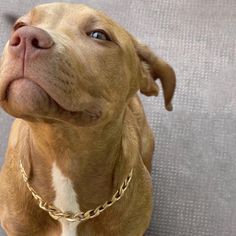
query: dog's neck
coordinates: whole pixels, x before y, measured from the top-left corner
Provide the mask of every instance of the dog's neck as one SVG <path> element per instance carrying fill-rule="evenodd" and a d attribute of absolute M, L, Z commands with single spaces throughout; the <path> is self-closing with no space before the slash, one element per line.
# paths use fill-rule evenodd
<path fill-rule="evenodd" d="M 120 118 L 101 127 L 75 127 L 68 124 L 55 123 L 51 124 L 37 122 L 27 122 L 29 129 L 29 134 L 31 137 L 30 150 L 33 177 L 36 186 L 42 183 L 51 181 L 51 170 L 55 164 L 66 177 L 72 181 L 80 201 L 81 208 L 88 209 L 93 207 L 97 204 L 101 204 L 109 199 L 122 182 L 124 177 L 129 173 L 131 166 L 124 161 L 121 145 L 124 125 L 122 123 L 124 118 Z M 44 188 L 40 186 L 39 188 Z"/>

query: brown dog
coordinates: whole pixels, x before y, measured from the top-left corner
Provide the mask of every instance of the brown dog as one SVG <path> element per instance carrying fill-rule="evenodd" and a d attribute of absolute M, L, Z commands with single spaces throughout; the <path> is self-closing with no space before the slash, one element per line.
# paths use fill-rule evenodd
<path fill-rule="evenodd" d="M 38 6 L 16 22 L 10 39 L 3 52 L 0 71 L 0 102 L 3 109 L 16 118 L 12 128 L 5 160 L 0 176 L 0 218 L 2 226 L 9 236 L 73 236 L 77 235 L 90 236 L 142 236 L 149 225 L 152 209 L 152 190 L 150 174 L 153 146 L 153 135 L 147 123 L 141 103 L 136 93 L 139 89 L 144 94 L 149 96 L 158 94 L 158 86 L 154 81 L 159 78 L 163 87 L 166 109 L 172 110 L 171 101 L 175 87 L 175 74 L 171 67 L 140 43 L 121 27 L 102 13 L 82 5 L 57 3 Z"/>

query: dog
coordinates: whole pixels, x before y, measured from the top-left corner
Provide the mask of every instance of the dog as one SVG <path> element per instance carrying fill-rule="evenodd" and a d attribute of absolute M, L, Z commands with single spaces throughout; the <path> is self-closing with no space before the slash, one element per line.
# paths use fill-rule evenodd
<path fill-rule="evenodd" d="M 119 25 L 103 13 L 80 4 L 64 3 L 51 3 L 38 6 L 15 22 L 9 40 L 4 48 L 0 66 L 0 105 L 7 113 L 16 118 L 11 129 L 8 146 L 0 175 L 0 219 L 2 227 L 9 236 L 74 236 L 78 235 L 89 236 L 143 236 L 149 225 L 152 211 L 152 186 L 150 173 L 154 142 L 153 134 L 147 122 L 141 102 L 137 94 L 138 91 L 147 96 L 158 96 L 159 86 L 155 81 L 159 78 L 162 86 L 166 110 L 171 111 L 176 82 L 174 69 Z"/>

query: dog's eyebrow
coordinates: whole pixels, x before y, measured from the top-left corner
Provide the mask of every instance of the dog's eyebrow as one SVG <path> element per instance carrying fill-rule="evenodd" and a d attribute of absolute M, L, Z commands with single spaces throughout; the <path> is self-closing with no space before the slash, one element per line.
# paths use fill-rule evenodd
<path fill-rule="evenodd" d="M 101 20 L 99 19 L 100 18 L 94 15 L 90 15 L 88 16 L 85 18 L 84 19 L 85 23 L 86 21 L 86 25 L 91 25 L 99 23 Z"/>

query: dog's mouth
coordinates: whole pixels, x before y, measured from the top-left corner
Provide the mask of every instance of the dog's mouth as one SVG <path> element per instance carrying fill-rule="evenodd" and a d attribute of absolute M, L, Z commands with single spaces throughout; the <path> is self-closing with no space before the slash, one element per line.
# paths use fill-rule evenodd
<path fill-rule="evenodd" d="M 82 110 L 72 111 L 68 109 L 54 98 L 53 94 L 51 94 L 44 88 L 38 83 L 30 79 L 23 77 L 19 78 L 5 80 L 0 89 L 0 105 L 10 114 L 16 117 L 20 118 L 24 118 L 28 117 L 33 118 L 41 118 L 45 119 L 62 121 L 76 124 L 77 125 L 81 125 L 92 124 L 101 118 L 102 114 L 102 110 L 97 106 L 88 106 Z"/>

